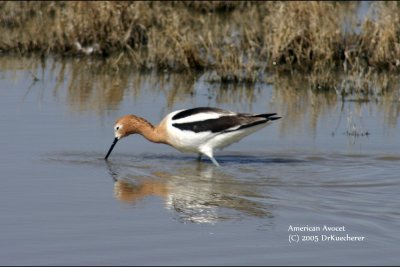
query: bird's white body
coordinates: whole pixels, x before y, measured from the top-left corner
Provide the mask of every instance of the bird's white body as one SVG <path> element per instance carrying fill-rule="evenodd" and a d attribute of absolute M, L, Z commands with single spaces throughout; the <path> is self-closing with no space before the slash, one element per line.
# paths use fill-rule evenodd
<path fill-rule="evenodd" d="M 221 131 L 212 132 L 211 130 L 201 131 L 197 132 L 189 130 L 183 130 L 174 126 L 174 124 L 195 123 L 203 122 L 209 120 L 214 120 L 215 123 L 224 118 L 239 116 L 244 116 L 233 112 L 225 111 L 216 109 L 212 111 L 203 112 L 177 119 L 174 120 L 173 117 L 185 110 L 181 110 L 175 111 L 167 115 L 160 124 L 166 126 L 166 130 L 170 144 L 181 152 L 192 152 L 206 155 L 212 160 L 214 164 L 218 165 L 213 156 L 213 151 L 216 149 L 221 149 L 239 141 L 246 136 L 251 134 L 269 125 L 272 120 L 250 127 L 242 129 L 237 129 L 245 124 L 236 123 L 228 128 Z"/>
<path fill-rule="evenodd" d="M 215 165 L 219 166 L 218 162 L 214 159 L 213 154 L 214 149 L 220 149 L 239 141 L 246 136 L 257 131 L 266 126 L 272 121 L 281 118 L 275 116 L 277 113 L 261 114 L 242 114 L 215 108 L 204 107 L 174 111 L 169 114 L 155 127 L 142 118 L 130 114 L 119 119 L 115 125 L 115 140 L 106 157 L 108 157 L 116 142 L 120 139 L 130 134 L 137 133 L 141 134 L 152 142 L 165 143 L 183 152 L 192 152 L 208 156 Z"/>

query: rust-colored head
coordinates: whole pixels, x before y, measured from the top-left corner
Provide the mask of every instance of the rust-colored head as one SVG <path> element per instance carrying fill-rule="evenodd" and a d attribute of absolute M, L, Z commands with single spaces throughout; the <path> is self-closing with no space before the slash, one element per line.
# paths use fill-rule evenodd
<path fill-rule="evenodd" d="M 115 138 L 121 139 L 131 134 L 134 134 L 139 132 L 139 130 L 143 124 L 143 119 L 140 118 L 134 115 L 125 115 L 116 120 L 114 127 Z"/>
<path fill-rule="evenodd" d="M 106 159 L 107 159 L 114 147 L 117 142 L 121 139 L 129 135 L 143 132 L 143 128 L 149 128 L 147 127 L 153 128 L 153 126 L 148 122 L 144 119 L 136 116 L 134 115 L 125 115 L 116 120 L 116 122 L 114 126 L 114 131 L 115 137 L 113 142 L 105 158 Z"/>

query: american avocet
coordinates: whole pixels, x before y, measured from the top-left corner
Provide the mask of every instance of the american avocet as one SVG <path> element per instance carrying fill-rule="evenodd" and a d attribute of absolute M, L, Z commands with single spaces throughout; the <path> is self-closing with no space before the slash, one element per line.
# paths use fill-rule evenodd
<path fill-rule="evenodd" d="M 193 152 L 198 153 L 200 161 L 202 155 L 208 156 L 215 165 L 220 166 L 213 156 L 213 150 L 217 148 L 221 149 L 240 140 L 244 137 L 268 125 L 271 121 L 279 119 L 275 113 L 259 114 L 251 114 L 237 113 L 216 108 L 204 107 L 195 108 L 175 111 L 169 114 L 162 120 L 158 126 L 154 126 L 146 120 L 140 117 L 133 115 L 125 115 L 117 120 L 114 127 L 115 134 L 115 138 L 105 158 L 106 160 L 112 151 L 116 143 L 122 138 L 132 134 L 140 134 L 151 142 L 167 144 L 183 152 Z"/>

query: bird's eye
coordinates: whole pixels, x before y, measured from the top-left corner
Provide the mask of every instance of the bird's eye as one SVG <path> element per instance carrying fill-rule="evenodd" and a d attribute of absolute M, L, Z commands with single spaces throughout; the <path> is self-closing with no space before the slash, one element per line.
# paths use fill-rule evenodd
<path fill-rule="evenodd" d="M 119 126 L 118 127 L 117 125 L 116 130 L 119 130 Z"/>

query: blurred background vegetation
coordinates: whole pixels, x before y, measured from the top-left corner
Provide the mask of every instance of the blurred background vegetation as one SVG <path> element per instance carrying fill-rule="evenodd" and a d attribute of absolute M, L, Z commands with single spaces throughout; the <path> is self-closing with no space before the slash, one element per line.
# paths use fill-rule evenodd
<path fill-rule="evenodd" d="M 381 94 L 388 85 L 382 84 L 378 92 L 373 86 L 375 73 L 385 72 L 390 73 L 398 72 L 400 64 L 400 2 L 369 2 L 367 10 L 360 16 L 360 7 L 364 2 L 291 2 L 213 1 L 162 1 L 158 2 L 114 1 L 93 1 L 86 2 L 64 1 L 35 2 L 27 1 L 0 2 L 0 54 L 33 55 L 63 57 L 88 57 L 104 61 L 114 70 L 127 67 L 131 70 L 185 72 L 192 74 L 208 71 L 209 82 L 240 83 L 268 82 L 268 73 L 305 73 L 312 89 L 325 91 L 335 90 L 344 96 L 354 91 L 367 95 Z M 337 77 L 344 73 L 347 78 L 338 82 Z"/>
<path fill-rule="evenodd" d="M 0 2 L 0 69 L 4 70 L 29 71 L 33 82 L 26 94 L 36 85 L 45 80 L 45 70 L 50 69 L 56 83 L 53 95 L 63 94 L 61 88 L 66 87 L 69 107 L 76 112 L 96 111 L 100 114 L 118 107 L 126 94 L 136 97 L 143 93 L 143 88 L 165 96 L 167 110 L 172 110 L 174 105 L 199 94 L 206 94 L 209 99 L 214 98 L 217 105 L 234 102 L 250 104 L 260 97 L 263 86 L 272 83 L 274 111 L 280 114 L 292 114 L 280 123 L 282 132 L 291 132 L 293 128 L 307 120 L 307 129 L 315 129 L 320 116 L 337 108 L 345 109 L 345 101 L 356 103 L 350 119 L 362 117 L 361 107 L 369 102 L 377 102 L 377 108 L 385 113 L 384 119 L 388 125 L 395 128 L 400 112 L 400 39 L 400 4 L 396 2 L 295 2 L 207 1 L 131 2 L 127 1 L 77 2 L 73 1 L 19 2 Z"/>

